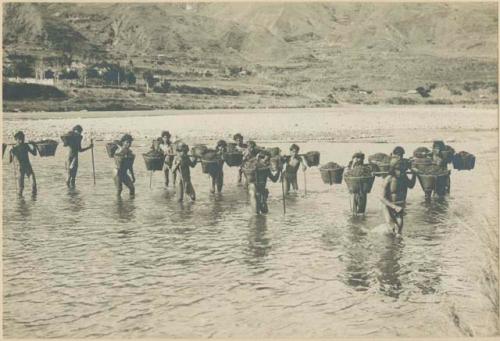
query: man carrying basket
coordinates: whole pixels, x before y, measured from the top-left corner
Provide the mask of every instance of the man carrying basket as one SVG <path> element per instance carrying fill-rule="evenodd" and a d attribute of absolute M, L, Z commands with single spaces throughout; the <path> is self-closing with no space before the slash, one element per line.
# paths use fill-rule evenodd
<path fill-rule="evenodd" d="M 10 151 L 9 159 L 9 163 L 11 163 L 16 159 L 18 164 L 19 176 L 16 180 L 18 183 L 18 196 L 21 197 L 24 189 L 24 180 L 25 176 L 32 179 L 32 196 L 36 195 L 37 191 L 37 187 L 35 175 L 30 162 L 28 152 L 35 156 L 37 155 L 37 150 L 35 145 L 31 143 L 25 143 L 25 136 L 23 132 L 19 130 L 14 136 L 16 143 Z M 30 148 L 30 144 L 33 146 Z"/>
<path fill-rule="evenodd" d="M 130 196 L 135 196 L 135 188 L 134 184 L 136 179 L 134 174 L 133 165 L 135 157 L 130 148 L 133 140 L 132 136 L 128 134 L 124 134 L 120 140 L 121 144 L 121 148 L 116 152 L 114 156 L 116 165 L 116 171 L 114 179 L 117 190 L 117 195 L 120 196 L 123 189 L 123 185 L 127 186 L 129 190 Z"/>
<path fill-rule="evenodd" d="M 84 152 L 94 147 L 92 143 L 87 148 L 82 148 L 81 144 L 82 138 L 82 133 L 83 129 L 80 125 L 76 125 L 72 130 L 68 139 L 67 144 L 69 148 L 69 152 L 67 161 L 68 171 L 68 177 L 66 183 L 68 187 L 74 188 L 76 185 L 76 177 L 78 169 L 78 158 L 79 152 Z"/>
<path fill-rule="evenodd" d="M 267 178 L 274 182 L 277 182 L 281 173 L 280 167 L 274 175 L 270 169 L 270 153 L 261 150 L 257 156 L 255 163 L 254 177 L 247 177 L 249 183 L 248 186 L 252 207 L 257 214 L 264 213 L 268 213 L 268 209 L 267 200 L 269 193 L 268 189 L 266 188 L 267 184 Z"/>

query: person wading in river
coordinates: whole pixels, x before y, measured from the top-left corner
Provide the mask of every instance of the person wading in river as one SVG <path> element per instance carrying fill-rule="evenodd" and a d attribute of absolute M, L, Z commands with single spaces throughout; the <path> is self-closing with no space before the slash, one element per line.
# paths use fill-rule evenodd
<path fill-rule="evenodd" d="M 247 149 L 248 145 L 243 142 L 244 141 L 243 137 L 240 133 L 236 133 L 233 137 L 233 141 L 237 144 L 236 145 L 237 150 L 243 153 L 245 153 L 246 149 Z M 238 172 L 238 184 L 240 184 L 242 180 L 243 171 L 241 166 Z"/>
<path fill-rule="evenodd" d="M 270 169 L 270 154 L 264 151 L 260 151 L 257 157 L 256 164 L 255 179 L 249 182 L 248 187 L 252 208 L 257 214 L 264 213 L 268 213 L 268 208 L 267 201 L 269 193 L 268 189 L 266 188 L 267 184 L 267 179 L 269 179 L 273 182 L 277 182 L 281 173 L 281 169 L 278 169 L 274 175 Z"/>
<path fill-rule="evenodd" d="M 32 168 L 29 158 L 29 153 L 35 156 L 37 155 L 37 151 L 36 147 L 34 143 L 25 143 L 25 136 L 23 132 L 19 130 L 14 136 L 16 144 L 11 148 L 9 158 L 9 163 L 11 163 L 15 160 L 17 160 L 17 169 L 19 172 L 18 179 L 16 179 L 18 183 L 18 196 L 21 197 L 23 193 L 24 187 L 24 177 L 31 177 L 32 185 L 32 194 L 33 196 L 37 194 L 37 187 L 35 174 Z"/>
<path fill-rule="evenodd" d="M 161 133 L 161 139 L 158 140 L 157 150 L 162 152 L 165 156 L 165 165 L 164 169 L 165 183 L 165 187 L 169 186 L 170 175 L 172 168 L 175 155 L 174 146 L 173 142 L 170 140 L 171 136 L 168 130 Z M 171 177 L 174 177 L 173 172 Z M 174 184 L 176 179 L 173 179 Z"/>
<path fill-rule="evenodd" d="M 285 170 L 283 174 L 282 173 L 284 184 L 285 190 L 285 194 L 289 194 L 291 186 L 295 192 L 298 190 L 297 172 L 301 164 L 304 172 L 307 168 L 302 159 L 298 154 L 300 149 L 298 145 L 292 144 L 290 147 L 290 156 L 287 157 L 285 163 Z"/>
<path fill-rule="evenodd" d="M 121 148 L 116 152 L 114 157 L 116 162 L 116 173 L 114 178 L 117 189 L 117 195 L 120 196 L 123 189 L 123 185 L 127 186 L 129 190 L 130 196 L 135 196 L 135 188 L 134 184 L 136 179 L 134 174 L 133 167 L 135 157 L 130 148 L 133 140 L 132 135 L 126 134 L 120 140 L 121 144 Z"/>
<path fill-rule="evenodd" d="M 210 192 L 214 194 L 217 187 L 217 193 L 221 193 L 222 190 L 224 177 L 223 170 L 224 161 L 223 156 L 226 151 L 227 143 L 223 140 L 219 140 L 216 145 L 215 149 L 217 153 L 218 158 L 217 159 L 217 166 L 210 170 L 209 174 L 211 178 L 211 183 Z"/>
<path fill-rule="evenodd" d="M 76 125 L 72 130 L 72 138 L 70 138 L 68 142 L 69 152 L 67 161 L 68 171 L 68 177 L 66 183 L 68 187 L 74 188 L 76 184 L 76 177 L 78 169 L 78 158 L 79 152 L 83 152 L 93 148 L 92 142 L 87 148 L 82 148 L 81 144 L 82 138 L 82 133 L 83 129 L 80 125 Z"/>
<path fill-rule="evenodd" d="M 383 195 L 386 202 L 392 203 L 393 205 L 401 207 L 401 210 L 396 210 L 398 207 L 390 207 L 389 205 L 385 204 L 383 208 L 383 212 L 387 223 L 392 227 L 394 233 L 401 234 L 403 227 L 403 209 L 406 201 L 408 189 L 412 189 L 415 185 L 416 181 L 416 176 L 413 172 L 410 180 L 406 173 L 408 169 L 408 164 L 403 158 L 405 152 L 402 147 L 398 146 L 393 150 L 389 171 L 389 176 L 385 179 L 383 191 Z"/>
<path fill-rule="evenodd" d="M 179 172 L 180 178 L 177 184 L 176 196 L 178 201 L 182 202 L 184 198 L 184 192 L 190 197 L 192 201 L 195 201 L 196 197 L 195 191 L 191 181 L 190 168 L 194 168 L 197 164 L 197 160 L 192 158 L 187 154 L 189 150 L 189 146 L 184 143 L 180 143 L 177 147 L 177 155 L 174 160 L 173 165 L 173 173 Z"/>

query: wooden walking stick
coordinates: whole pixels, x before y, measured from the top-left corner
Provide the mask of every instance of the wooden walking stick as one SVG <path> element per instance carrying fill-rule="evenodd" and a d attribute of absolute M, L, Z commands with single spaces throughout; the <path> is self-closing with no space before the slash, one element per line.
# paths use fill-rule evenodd
<path fill-rule="evenodd" d="M 282 190 L 283 206 L 283 213 L 286 214 L 286 208 L 285 193 L 284 182 L 284 178 L 283 173 L 281 179 L 282 186 Z"/>
<path fill-rule="evenodd" d="M 306 173 L 304 169 L 303 173 L 304 179 L 304 193 L 306 196 L 307 192 L 307 186 L 306 177 Z"/>
<path fill-rule="evenodd" d="M 91 146 L 92 144 L 91 152 L 92 164 L 93 174 L 93 182 L 95 186 L 96 184 L 95 167 L 94 155 L 94 151 L 93 140 L 91 137 Z"/>
<path fill-rule="evenodd" d="M 152 186 L 152 181 L 153 171 L 150 171 L 150 180 L 149 187 L 151 190 Z"/>

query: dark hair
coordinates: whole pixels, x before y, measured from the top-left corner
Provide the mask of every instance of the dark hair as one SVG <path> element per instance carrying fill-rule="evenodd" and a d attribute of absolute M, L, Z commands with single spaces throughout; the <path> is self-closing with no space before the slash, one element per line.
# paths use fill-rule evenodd
<path fill-rule="evenodd" d="M 233 137 L 233 140 L 242 139 L 243 139 L 243 137 L 240 133 L 236 133 Z"/>
<path fill-rule="evenodd" d="M 169 131 L 162 131 L 161 136 L 161 137 L 168 136 L 166 137 L 171 137 L 171 135 Z"/>
<path fill-rule="evenodd" d="M 14 136 L 14 137 L 17 141 L 18 139 L 24 142 L 25 138 L 25 134 L 22 131 L 18 131 Z"/>
<path fill-rule="evenodd" d="M 297 144 L 293 144 L 290 146 L 290 150 L 296 150 L 298 152 L 300 149 L 298 145 Z"/>
<path fill-rule="evenodd" d="M 255 141 L 251 140 L 252 141 L 248 141 L 248 146 L 251 147 L 249 146 L 256 147 L 256 145 Z"/>
<path fill-rule="evenodd" d="M 261 152 L 260 150 L 257 156 L 259 158 L 263 158 L 267 156 L 271 157 L 271 153 L 265 150 L 261 150 Z"/>
<path fill-rule="evenodd" d="M 180 144 L 177 144 L 176 150 L 179 152 L 184 151 L 188 152 L 189 150 L 189 146 L 187 144 L 183 143 L 178 143 Z"/>
<path fill-rule="evenodd" d="M 217 143 L 217 147 L 221 147 L 226 148 L 227 146 L 227 144 L 225 140 L 219 140 Z"/>
<path fill-rule="evenodd" d="M 352 158 L 360 158 L 364 160 L 365 156 L 365 154 L 361 152 L 357 152 L 353 154 Z"/>
<path fill-rule="evenodd" d="M 72 131 L 78 131 L 80 134 L 83 130 L 83 129 L 81 125 L 77 125 L 73 127 Z"/>
<path fill-rule="evenodd" d="M 129 134 L 124 134 L 120 140 L 121 144 L 122 143 L 126 141 L 129 141 L 131 144 L 133 140 L 133 137 Z"/>
<path fill-rule="evenodd" d="M 400 146 L 396 146 L 398 147 L 395 147 L 392 153 L 394 155 L 399 155 L 401 156 L 405 154 L 405 149 Z"/>

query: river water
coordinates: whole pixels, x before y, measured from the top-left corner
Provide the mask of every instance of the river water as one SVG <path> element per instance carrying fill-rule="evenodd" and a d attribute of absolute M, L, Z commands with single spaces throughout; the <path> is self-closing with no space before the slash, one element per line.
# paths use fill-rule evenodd
<path fill-rule="evenodd" d="M 367 113 L 356 109 L 341 113 L 214 114 L 137 117 L 56 118 L 39 120 L 11 117 L 3 120 L 5 140 L 15 129 L 24 129 L 32 137 L 54 137 L 79 122 L 98 139 L 112 139 L 121 132 L 132 131 L 137 138 L 132 147 L 136 154 L 137 197 L 129 198 L 127 190 L 117 199 L 111 176 L 114 162 L 105 155 L 104 141 L 97 141 L 95 151 L 97 186 L 93 185 L 90 152 L 82 153 L 76 190 L 65 188 L 64 148 L 61 143 L 54 158 L 32 158 L 40 190 L 36 199 L 29 196 L 29 184 L 23 199 L 16 199 L 12 166 L 3 161 L 3 324 L 5 337 L 294 337 L 373 336 L 487 336 L 498 335 L 498 134 L 495 110 L 439 109 L 444 115 L 456 115 L 454 121 L 439 124 L 430 110 L 424 107 L 420 115 L 422 127 L 410 128 L 413 114 L 400 121 L 402 128 L 367 123 Z M 407 214 L 402 239 L 387 233 L 378 198 L 382 181 L 377 179 L 364 216 L 354 217 L 350 213 L 348 192 L 345 184 L 331 186 L 323 184 L 317 167 L 306 170 L 307 194 L 304 190 L 304 175 L 299 173 L 300 191 L 287 198 L 284 215 L 280 183 L 270 185 L 269 214 L 260 217 L 250 213 L 247 192 L 236 184 L 237 169 L 225 167 L 225 187 L 221 195 L 209 194 L 209 181 L 198 165 L 191 173 L 198 201 L 177 203 L 172 189 L 164 190 L 161 173 L 154 173 L 152 189 L 140 154 L 148 150 L 149 136 L 165 128 L 189 142 L 210 142 L 238 131 L 257 140 L 260 145 L 286 148 L 295 141 L 303 151 L 320 150 L 322 162 L 347 163 L 354 151 L 389 153 L 398 142 L 409 152 L 439 136 L 447 140 L 457 150 L 468 150 L 477 156 L 474 171 L 453 171 L 451 196 L 426 204 L 419 184 L 409 193 Z M 393 109 L 381 109 L 377 113 L 383 122 Z"/>

